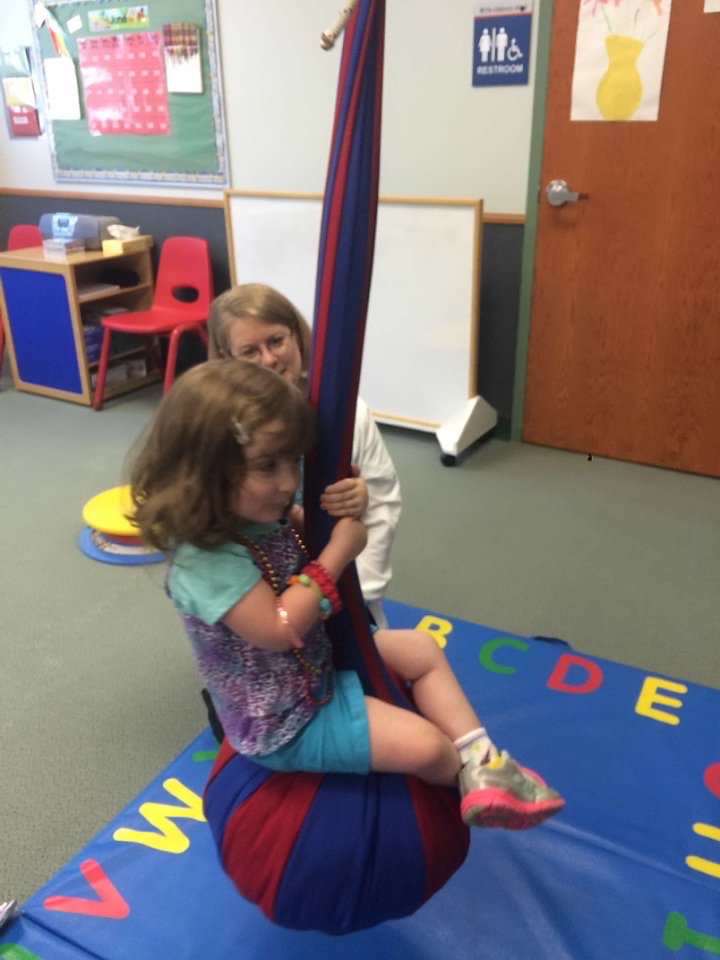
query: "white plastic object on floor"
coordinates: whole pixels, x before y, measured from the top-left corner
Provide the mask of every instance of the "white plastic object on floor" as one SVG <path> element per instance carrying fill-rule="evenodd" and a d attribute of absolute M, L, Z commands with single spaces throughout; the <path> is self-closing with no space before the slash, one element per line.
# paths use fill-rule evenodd
<path fill-rule="evenodd" d="M 451 418 L 436 431 L 436 437 L 443 453 L 441 460 L 446 465 L 453 465 L 456 457 L 495 427 L 498 420 L 497 411 L 480 396 L 478 395 L 468 399 L 464 408 Z"/>
<path fill-rule="evenodd" d="M 15 900 L 7 900 L 9 901 L 0 902 L 0 932 L 5 925 L 18 916 L 20 912 L 18 902 Z"/>

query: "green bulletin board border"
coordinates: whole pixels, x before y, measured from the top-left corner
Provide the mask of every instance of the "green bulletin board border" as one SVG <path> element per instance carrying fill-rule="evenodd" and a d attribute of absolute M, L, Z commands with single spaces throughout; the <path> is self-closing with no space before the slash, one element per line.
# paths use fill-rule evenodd
<path fill-rule="evenodd" d="M 114 159 L 112 152 L 115 135 L 97 138 L 90 134 L 82 102 L 82 83 L 77 60 L 75 39 L 80 36 L 108 36 L 115 31 L 92 34 L 85 30 L 76 34 L 65 33 L 65 39 L 71 51 L 76 66 L 83 110 L 82 121 L 53 121 L 47 118 L 46 125 L 54 175 L 57 182 L 106 182 L 136 185 L 140 183 L 208 187 L 223 187 L 229 184 L 229 168 L 224 118 L 221 72 L 219 66 L 216 0 L 198 0 L 198 5 L 202 7 L 205 21 L 200 32 L 200 45 L 207 95 L 185 94 L 169 94 L 171 124 L 174 130 L 172 97 L 204 97 L 199 103 L 207 105 L 202 111 L 203 124 L 195 124 L 184 132 L 171 134 L 167 141 L 176 159 L 189 154 L 188 147 L 189 138 L 203 125 L 208 136 L 197 148 L 211 161 L 203 164 L 206 169 L 158 169 L 157 151 L 153 152 L 159 138 L 145 135 L 119 135 L 133 153 L 134 169 L 122 169 Z M 44 5 L 64 28 L 69 16 L 80 7 L 87 11 L 135 5 L 126 0 L 44 0 Z M 96 156 L 97 163 L 90 168 L 81 149 L 73 157 L 72 150 L 63 139 L 63 124 L 73 127 L 74 135 L 80 142 L 107 141 L 106 156 Z M 184 19 L 174 0 L 143 0 L 150 9 L 151 30 L 158 30 L 161 22 L 173 22 Z M 35 54 L 42 69 L 43 56 L 51 55 L 48 36 L 41 39 L 39 32 L 47 34 L 47 29 L 33 31 Z M 28 0 L 32 17 L 36 0 Z M 70 8 L 71 12 L 64 14 L 63 7 Z M 153 18 L 153 9 L 159 19 Z M 148 148 L 144 153 L 139 146 Z"/>

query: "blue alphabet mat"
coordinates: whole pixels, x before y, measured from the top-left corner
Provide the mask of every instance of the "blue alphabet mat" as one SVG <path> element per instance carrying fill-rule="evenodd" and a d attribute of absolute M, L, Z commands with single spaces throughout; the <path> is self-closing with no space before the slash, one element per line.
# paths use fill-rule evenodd
<path fill-rule="evenodd" d="M 249 960 L 273 958 L 436 960 L 440 957 L 466 957 L 472 960 L 659 960 L 676 955 L 684 958 L 720 956 L 720 692 L 580 654 L 561 642 L 524 638 L 395 603 L 386 604 L 391 625 L 433 631 L 496 742 L 536 770 L 563 793 L 568 805 L 558 817 L 527 833 L 474 830 L 468 859 L 447 886 L 412 917 L 344 938 L 292 932 L 272 926 L 255 908 L 242 901 L 220 869 L 200 801 L 216 747 L 208 730 L 191 743 L 154 781 L 23 907 L 22 914 L 0 935 L 0 958 L 7 960 L 156 960 L 160 957 Z"/>

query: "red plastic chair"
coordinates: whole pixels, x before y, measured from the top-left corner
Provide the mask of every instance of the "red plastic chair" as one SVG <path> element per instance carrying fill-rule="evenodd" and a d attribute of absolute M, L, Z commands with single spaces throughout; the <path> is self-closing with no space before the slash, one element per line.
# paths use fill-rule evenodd
<path fill-rule="evenodd" d="M 174 381 L 179 341 L 185 332 L 195 332 L 207 347 L 206 325 L 210 303 L 214 296 L 208 244 L 202 237 L 169 237 L 162 244 L 152 305 L 149 309 L 104 317 L 101 322 L 104 329 L 93 404 L 96 411 L 103 407 L 106 376 L 109 362 L 112 332 L 119 332 L 152 337 L 169 336 L 169 343 L 163 382 L 163 393 L 167 392 Z M 194 302 L 180 301 L 174 291 L 192 288 L 198 293 Z"/>
<path fill-rule="evenodd" d="M 42 246 L 43 240 L 41 232 L 38 226 L 31 224 L 16 224 L 10 230 L 8 236 L 8 251 L 41 246 Z"/>
<path fill-rule="evenodd" d="M 7 250 L 10 251 L 33 247 L 42 246 L 42 235 L 38 226 L 31 224 L 16 224 L 9 230 Z M 0 369 L 3 363 L 5 342 L 4 325 L 0 316 Z"/>

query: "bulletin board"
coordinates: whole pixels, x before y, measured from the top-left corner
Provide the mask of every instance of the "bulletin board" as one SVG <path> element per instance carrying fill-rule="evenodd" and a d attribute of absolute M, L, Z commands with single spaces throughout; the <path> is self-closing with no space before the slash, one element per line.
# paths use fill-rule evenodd
<path fill-rule="evenodd" d="M 44 0 L 44 6 L 60 30 L 60 52 L 46 23 L 35 30 L 36 51 L 43 66 L 48 103 L 54 92 L 44 64 L 46 58 L 58 59 L 65 51 L 74 64 L 79 96 L 79 118 L 61 119 L 48 116 L 47 126 L 54 174 L 57 181 L 145 182 L 219 187 L 228 183 L 228 164 L 223 112 L 215 0 L 149 0 L 141 4 L 118 0 Z M 190 85 L 179 70 L 175 51 L 191 51 L 195 69 Z M 144 67 L 153 58 L 148 85 L 129 69 L 141 62 Z M 39 0 L 29 0 L 34 11 Z"/>

